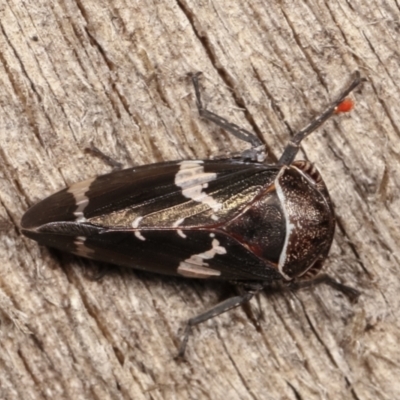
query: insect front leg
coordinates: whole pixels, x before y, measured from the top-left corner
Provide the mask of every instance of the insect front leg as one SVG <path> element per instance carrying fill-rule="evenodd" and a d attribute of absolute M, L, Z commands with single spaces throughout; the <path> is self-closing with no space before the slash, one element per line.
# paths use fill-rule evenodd
<path fill-rule="evenodd" d="M 314 278 L 306 281 L 295 281 L 290 283 L 290 288 L 294 290 L 310 287 L 320 284 L 324 284 L 328 285 L 344 294 L 351 302 L 356 302 L 359 297 L 361 293 L 357 290 L 351 287 L 338 282 L 328 274 L 321 274 Z"/>
<path fill-rule="evenodd" d="M 198 77 L 202 72 L 198 72 L 194 74 L 190 74 L 194 87 L 196 99 L 196 103 L 200 116 L 216 124 L 239 139 L 251 144 L 251 149 L 246 150 L 242 153 L 241 158 L 246 159 L 250 159 L 254 161 L 261 161 L 265 158 L 264 153 L 265 146 L 259 138 L 253 133 L 244 129 L 220 116 L 204 108 L 202 103 Z"/>
<path fill-rule="evenodd" d="M 191 330 L 192 327 L 208 320 L 226 312 L 239 306 L 251 300 L 253 296 L 257 293 L 262 289 L 262 285 L 258 285 L 251 288 L 249 288 L 240 295 L 229 298 L 221 302 L 212 308 L 199 315 L 188 320 L 185 328 L 184 335 L 177 357 L 178 358 L 183 358 L 186 348 Z"/>
<path fill-rule="evenodd" d="M 123 168 L 123 164 L 117 161 L 111 157 L 107 155 L 99 149 L 91 142 L 89 147 L 85 148 L 85 152 L 90 154 L 100 159 L 111 167 L 113 171 L 117 171 L 122 169 Z"/>

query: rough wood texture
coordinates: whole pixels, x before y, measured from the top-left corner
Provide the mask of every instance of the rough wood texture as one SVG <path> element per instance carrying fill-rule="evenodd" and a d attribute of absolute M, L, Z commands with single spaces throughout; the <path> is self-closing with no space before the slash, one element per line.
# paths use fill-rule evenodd
<path fill-rule="evenodd" d="M 0 399 L 392 399 L 400 398 L 399 195 L 400 126 L 399 5 L 395 0 L 355 1 L 190 1 L 56 0 L 14 1 L 0 0 L 0 177 L 1 276 L 0 281 Z M 271 160 L 276 160 L 293 131 L 300 129 L 340 91 L 357 68 L 369 80 L 356 94 L 356 111 L 331 121 L 304 142 L 302 155 L 318 165 L 337 207 L 338 228 L 326 271 L 364 292 L 356 306 L 327 286 L 291 294 L 263 294 L 246 309 L 240 308 L 195 329 L 189 343 L 186 362 L 174 361 L 184 321 L 230 293 L 225 285 L 170 279 L 118 269 L 96 282 L 87 277 L 97 271 L 98 264 L 43 248 L 20 235 L 18 224 L 23 213 L 32 204 L 68 184 L 111 170 L 104 162 L 83 152 L 92 141 L 99 149 L 128 166 L 182 158 L 204 158 L 243 150 L 247 146 L 199 118 L 187 72 L 203 70 L 204 98 L 210 109 L 257 133 L 264 140 Z"/>

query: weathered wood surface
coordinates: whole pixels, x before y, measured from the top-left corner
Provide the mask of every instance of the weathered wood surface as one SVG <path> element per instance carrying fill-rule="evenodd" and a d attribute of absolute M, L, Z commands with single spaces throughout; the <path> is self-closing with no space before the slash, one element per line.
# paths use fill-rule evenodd
<path fill-rule="evenodd" d="M 0 399 L 393 399 L 400 398 L 399 196 L 400 122 L 399 8 L 397 1 L 256 1 L 137 1 L 99 0 L 12 1 L 0 0 L 0 177 L 1 274 L 0 283 Z M 183 158 L 204 158 L 243 150 L 246 146 L 198 117 L 187 72 L 203 70 L 204 97 L 209 108 L 254 131 L 265 141 L 271 161 L 278 157 L 292 132 L 301 128 L 341 90 L 357 68 L 368 80 L 356 94 L 356 111 L 331 121 L 304 142 L 302 156 L 318 164 L 337 208 L 338 228 L 326 271 L 364 293 L 356 305 L 326 286 L 291 294 L 264 294 L 251 302 L 251 311 L 261 326 L 258 331 L 245 309 L 239 308 L 195 329 L 188 346 L 186 363 L 174 361 L 184 321 L 229 294 L 225 285 L 180 280 L 117 270 L 97 282 L 87 278 L 97 270 L 98 264 L 43 248 L 21 236 L 18 226 L 22 214 L 32 204 L 68 184 L 111 170 L 102 161 L 83 152 L 91 142 L 126 166 Z"/>

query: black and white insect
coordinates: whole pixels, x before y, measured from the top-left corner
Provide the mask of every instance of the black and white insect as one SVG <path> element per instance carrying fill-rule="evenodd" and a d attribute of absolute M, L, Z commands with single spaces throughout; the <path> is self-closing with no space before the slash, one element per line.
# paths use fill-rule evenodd
<path fill-rule="evenodd" d="M 317 280 L 330 284 L 351 297 L 357 297 L 358 291 L 338 283 L 326 275 L 313 279 L 320 270 L 329 252 L 334 235 L 335 221 L 333 206 L 325 184 L 316 168 L 307 161 L 294 161 L 302 140 L 340 109 L 346 97 L 362 80 L 357 71 L 351 83 L 325 111 L 291 139 L 277 163 L 272 165 L 259 161 L 257 149 L 263 144 L 256 136 L 203 108 L 199 89 L 198 74 L 192 75 L 198 110 L 201 116 L 216 123 L 232 134 L 252 145 L 252 150 L 237 158 L 217 160 L 188 160 L 159 163 L 121 170 L 74 184 L 34 205 L 24 215 L 21 222 L 22 233 L 41 244 L 93 259 L 158 273 L 200 279 L 222 279 L 241 285 L 243 294 L 228 299 L 206 312 L 189 320 L 180 351 L 183 356 L 191 327 L 248 301 L 264 287 L 276 281 L 297 282 L 298 286 L 304 286 Z"/>

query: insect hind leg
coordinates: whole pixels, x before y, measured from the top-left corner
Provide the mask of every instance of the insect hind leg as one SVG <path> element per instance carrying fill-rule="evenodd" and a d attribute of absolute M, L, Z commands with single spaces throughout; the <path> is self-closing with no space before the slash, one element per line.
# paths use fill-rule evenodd
<path fill-rule="evenodd" d="M 261 140 L 253 133 L 244 129 L 222 117 L 208 110 L 203 106 L 199 84 L 199 76 L 202 72 L 198 72 L 190 75 L 195 91 L 197 109 L 200 115 L 200 116 L 214 123 L 222 128 L 229 133 L 241 140 L 250 143 L 252 147 L 242 153 L 241 158 L 256 161 L 261 161 L 265 158 L 264 151 L 265 147 Z"/>

